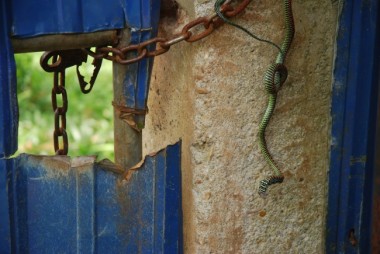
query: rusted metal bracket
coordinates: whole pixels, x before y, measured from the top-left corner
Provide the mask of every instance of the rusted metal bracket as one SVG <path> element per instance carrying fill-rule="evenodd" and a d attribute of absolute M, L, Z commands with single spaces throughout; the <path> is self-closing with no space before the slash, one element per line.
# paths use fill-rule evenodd
<path fill-rule="evenodd" d="M 110 30 L 108 31 L 103 31 L 91 33 L 77 34 L 60 34 L 46 35 L 30 38 L 21 39 L 15 38 L 11 38 L 12 45 L 15 53 L 37 52 L 40 51 L 50 51 L 72 49 L 85 48 L 98 46 L 105 45 L 116 45 L 118 41 L 118 30 Z"/>

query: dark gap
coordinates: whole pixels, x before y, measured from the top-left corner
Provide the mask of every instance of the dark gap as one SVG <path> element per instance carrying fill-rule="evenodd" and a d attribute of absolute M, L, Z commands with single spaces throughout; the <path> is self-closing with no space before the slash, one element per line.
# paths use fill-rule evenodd
<path fill-rule="evenodd" d="M 160 17 L 163 18 L 172 19 L 177 20 L 179 6 L 177 2 L 174 0 L 162 0 L 161 3 Z"/>

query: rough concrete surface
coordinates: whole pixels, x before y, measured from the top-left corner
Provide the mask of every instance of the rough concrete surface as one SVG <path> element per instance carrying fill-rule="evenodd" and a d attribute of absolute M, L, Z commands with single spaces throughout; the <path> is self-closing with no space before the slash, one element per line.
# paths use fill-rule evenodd
<path fill-rule="evenodd" d="M 184 240 L 186 253 L 323 253 L 326 204 L 327 173 L 329 161 L 330 111 L 332 68 L 338 5 L 329 0 L 298 0 L 293 2 L 296 30 L 295 38 L 286 62 L 289 73 L 288 79 L 279 94 L 276 110 L 267 132 L 269 149 L 285 176 L 284 184 L 271 186 L 267 197 L 263 199 L 257 193 L 259 181 L 271 173 L 259 150 L 257 136 L 259 122 L 266 107 L 267 99 L 263 84 L 263 74 L 278 53 L 273 47 L 254 40 L 235 28 L 225 25 L 204 40 L 191 44 L 184 42 L 172 47 L 171 51 L 155 59 L 148 104 L 149 112 L 143 136 L 144 153 L 150 153 L 182 138 L 183 203 L 184 217 Z M 253 0 L 244 13 L 236 17 L 235 21 L 264 38 L 280 43 L 284 33 L 282 1 L 278 0 Z M 195 17 L 212 14 L 214 1 L 202 0 L 195 1 L 181 0 L 177 15 L 172 14 L 161 19 L 160 34 L 168 37 L 180 31 L 184 24 Z"/>

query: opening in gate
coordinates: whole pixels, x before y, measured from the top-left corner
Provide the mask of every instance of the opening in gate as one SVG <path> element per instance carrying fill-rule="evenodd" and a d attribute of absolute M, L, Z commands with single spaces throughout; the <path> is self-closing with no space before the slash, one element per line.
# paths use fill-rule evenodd
<path fill-rule="evenodd" d="M 113 126 L 113 113 L 112 100 L 113 96 L 112 79 L 112 63 L 108 61 L 103 61 L 102 67 L 93 89 L 89 94 L 83 94 L 79 86 L 75 67 L 66 69 L 66 86 L 68 101 L 68 109 L 66 118 L 67 124 L 67 131 L 69 142 L 69 156 L 97 155 L 99 159 L 106 158 L 114 161 Z M 28 153 L 42 155 L 54 155 L 53 137 L 54 125 L 54 113 L 52 108 L 51 95 L 53 84 L 53 73 L 48 73 L 43 70 L 40 65 L 40 59 L 42 52 L 34 53 L 16 54 L 18 97 L 20 119 L 19 122 L 19 132 L 18 153 Z M 92 72 L 91 59 L 88 59 L 88 63 L 83 63 L 80 70 L 87 80 L 91 77 Z M 60 105 L 61 101 L 56 102 Z"/>

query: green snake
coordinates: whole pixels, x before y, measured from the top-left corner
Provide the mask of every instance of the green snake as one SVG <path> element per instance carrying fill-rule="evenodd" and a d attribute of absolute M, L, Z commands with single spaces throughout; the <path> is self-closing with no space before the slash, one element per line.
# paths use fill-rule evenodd
<path fill-rule="evenodd" d="M 295 33 L 294 22 L 292 11 L 291 0 L 283 0 L 284 13 L 285 19 L 285 37 L 280 47 L 271 41 L 260 38 L 243 27 L 240 26 L 227 19 L 221 11 L 221 7 L 227 0 L 217 0 L 215 3 L 215 10 L 218 16 L 225 22 L 245 32 L 255 39 L 269 44 L 277 48 L 279 51 L 275 62 L 271 64 L 265 74 L 264 81 L 265 88 L 268 95 L 268 101 L 266 110 L 259 125 L 259 133 L 258 131 L 259 145 L 260 149 L 266 161 L 272 169 L 274 173 L 273 175 L 261 181 L 260 180 L 259 193 L 260 195 L 264 195 L 270 185 L 283 182 L 284 177 L 274 161 L 268 149 L 265 135 L 266 129 L 273 114 L 275 107 L 277 98 L 277 94 L 283 84 L 287 78 L 287 70 L 284 64 L 286 56 L 288 52 Z"/>

